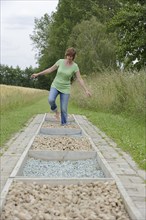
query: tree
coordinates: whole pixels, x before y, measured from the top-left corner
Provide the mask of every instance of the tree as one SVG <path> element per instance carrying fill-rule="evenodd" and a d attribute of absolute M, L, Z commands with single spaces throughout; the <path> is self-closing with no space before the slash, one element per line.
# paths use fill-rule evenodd
<path fill-rule="evenodd" d="M 47 58 L 49 53 L 48 51 L 49 43 L 48 38 L 49 40 L 50 31 L 51 21 L 52 23 L 51 17 L 47 14 L 43 14 L 45 15 L 40 18 L 41 19 L 35 18 L 34 22 L 35 26 L 34 27 L 33 34 L 30 35 L 30 39 L 31 39 L 33 43 L 34 49 L 36 49 L 37 53 L 36 52 L 36 57 L 39 63 L 42 57 L 47 55 Z"/>
<path fill-rule="evenodd" d="M 77 59 L 76 59 L 80 67 L 81 71 L 85 73 L 85 74 L 89 74 L 95 72 L 100 72 L 104 70 L 106 68 L 116 68 L 116 56 L 115 52 L 116 40 L 114 34 L 108 34 L 106 30 L 106 26 L 97 21 L 96 17 L 92 17 L 89 21 L 83 21 L 79 24 L 76 25 L 73 29 L 72 33 L 68 42 L 68 45 L 71 45 L 77 48 Z"/>
<path fill-rule="evenodd" d="M 74 26 L 84 20 L 89 20 L 93 16 L 95 16 L 101 23 L 105 23 L 106 22 L 116 13 L 120 6 L 120 4 L 118 0 L 90 0 L 86 1 L 82 0 L 69 0 L 71 1 L 65 0 L 60 0 L 58 5 L 57 12 L 53 14 L 53 21 L 52 25 L 50 29 L 51 31 L 50 33 L 49 46 L 51 54 L 55 59 L 55 60 L 59 57 L 65 56 L 64 55 L 64 53 L 67 47 L 67 43 L 70 35 Z"/>
<path fill-rule="evenodd" d="M 43 69 L 53 64 L 59 58 L 64 56 L 64 53 L 67 47 L 67 42 L 74 26 L 84 20 L 89 20 L 93 15 L 102 23 L 107 22 L 117 11 L 120 7 L 120 4 L 118 0 L 90 0 L 86 1 L 82 0 L 60 0 L 58 5 L 57 10 L 50 18 L 46 13 L 41 19 L 35 19 L 35 25 L 34 30 L 32 35 L 30 35 L 33 42 L 35 48 L 39 51 L 37 55 L 37 59 L 40 67 Z"/>
<path fill-rule="evenodd" d="M 0 83 L 2 84 L 13 85 L 17 85 L 21 75 L 19 74 L 18 76 L 18 71 L 20 71 L 20 68 L 18 67 L 14 69 L 11 65 L 10 67 L 7 65 L 2 65 L 1 63 L 0 68 Z"/>
<path fill-rule="evenodd" d="M 0 84 L 13 85 L 17 86 L 30 87 L 38 87 L 38 89 L 40 85 L 34 81 L 32 79 L 31 81 L 31 76 L 35 71 L 32 67 L 31 65 L 28 69 L 28 67 L 24 70 L 20 69 L 20 67 L 18 66 L 15 68 L 11 67 L 13 66 L 8 67 L 10 66 L 0 64 Z"/>
<path fill-rule="evenodd" d="M 129 4 L 138 4 L 136 3 L 143 5 L 146 3 L 146 1 L 144 0 L 120 0 L 120 3 L 121 1 L 124 5 Z"/>
<path fill-rule="evenodd" d="M 118 42 L 118 47 L 117 51 L 118 59 L 120 62 L 124 64 L 125 68 L 133 68 L 139 70 L 145 66 L 146 64 L 146 4 L 143 4 L 138 3 L 132 4 L 128 3 L 123 6 L 123 7 L 119 12 L 117 15 L 115 15 L 109 24 L 109 28 L 111 31 L 115 31 L 117 32 Z M 143 1 L 139 1 L 137 2 L 142 2 L 143 3 Z"/>

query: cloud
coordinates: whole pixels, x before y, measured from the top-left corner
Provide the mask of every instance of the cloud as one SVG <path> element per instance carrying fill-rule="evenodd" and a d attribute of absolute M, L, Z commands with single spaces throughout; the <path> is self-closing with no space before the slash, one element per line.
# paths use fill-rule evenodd
<path fill-rule="evenodd" d="M 48 0 L 44 1 L 32 0 L 27 1 L 25 0 L 12 0 L 6 1 L 8 0 L 2 0 L 1 3 L 1 63 L 3 64 L 15 66 L 19 65 L 20 67 L 24 68 L 31 65 L 36 66 L 35 56 L 34 51 L 32 51 L 33 47 L 29 35 L 33 33 L 32 32 L 34 28 L 34 19 L 42 17 L 45 13 L 48 13 L 51 17 L 51 13 L 55 11 L 59 0 Z"/>
<path fill-rule="evenodd" d="M 18 16 L 22 15 L 25 16 L 29 15 L 33 16 L 37 15 L 41 15 L 45 13 L 47 13 L 51 15 L 52 11 L 55 10 L 56 7 L 58 3 L 58 0 L 10 0 L 4 0 L 6 1 L 1 1 L 2 12 L 3 16 L 8 17 L 14 16 L 17 13 Z M 3 13 L 3 10 L 5 10 L 5 13 Z"/>
<path fill-rule="evenodd" d="M 34 17 L 30 16 L 16 16 L 14 17 L 13 17 L 6 22 L 2 24 L 5 29 L 10 29 L 14 31 L 16 29 L 26 29 L 30 27 L 31 29 L 34 24 Z"/>
<path fill-rule="evenodd" d="M 35 17 L 39 18 L 45 14 L 46 13 L 48 13 L 50 15 L 55 10 L 58 0 L 57 1 L 55 0 L 50 1 L 50 0 L 43 1 L 33 0 L 27 1 L 23 0 L 15 1 L 10 0 L 8 1 L 2 1 L 2 25 L 5 25 L 5 28 L 17 28 L 15 27 L 21 28 L 21 26 L 25 28 L 25 26 L 32 26 L 34 23 L 34 19 Z"/>

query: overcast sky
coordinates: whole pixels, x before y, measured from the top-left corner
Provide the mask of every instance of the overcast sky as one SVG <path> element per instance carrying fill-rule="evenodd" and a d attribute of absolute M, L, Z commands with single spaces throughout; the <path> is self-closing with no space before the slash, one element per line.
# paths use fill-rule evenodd
<path fill-rule="evenodd" d="M 0 0 L 1 6 L 1 52 L 0 63 L 6 65 L 15 67 L 18 66 L 23 69 L 30 66 L 37 67 L 35 56 L 35 52 L 33 49 L 32 41 L 30 39 L 29 35 L 32 34 L 34 27 L 34 18 L 40 18 L 46 13 L 50 14 L 55 11 L 59 0 Z"/>

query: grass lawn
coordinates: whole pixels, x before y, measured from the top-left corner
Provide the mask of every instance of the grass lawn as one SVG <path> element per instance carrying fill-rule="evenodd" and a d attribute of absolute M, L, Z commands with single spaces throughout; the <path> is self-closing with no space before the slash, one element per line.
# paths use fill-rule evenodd
<path fill-rule="evenodd" d="M 115 115 L 107 113 L 97 112 L 93 112 L 89 110 L 82 109 L 70 102 L 69 105 L 69 114 L 78 114 L 85 115 L 88 119 L 90 121 L 100 129 L 104 132 L 117 143 L 119 147 L 130 154 L 135 161 L 139 166 L 141 168 L 146 170 L 145 161 L 145 150 L 146 152 L 145 143 L 145 125 L 144 121 L 133 117 L 128 117 L 124 115 Z M 16 109 L 11 110 L 1 114 L 1 147 L 3 147 L 6 142 L 17 132 L 24 128 L 29 119 L 38 114 L 47 113 L 45 112 L 50 112 L 49 107 L 46 96 L 44 98 L 37 102 L 32 104 L 33 105 L 28 105 L 24 107 L 20 107 Z"/>

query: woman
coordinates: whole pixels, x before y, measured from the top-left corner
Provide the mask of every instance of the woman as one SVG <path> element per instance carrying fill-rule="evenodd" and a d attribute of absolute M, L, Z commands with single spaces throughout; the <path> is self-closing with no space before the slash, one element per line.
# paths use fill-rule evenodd
<path fill-rule="evenodd" d="M 60 99 L 61 119 L 61 125 L 66 125 L 67 123 L 67 115 L 68 103 L 70 95 L 71 79 L 75 74 L 76 76 L 76 77 L 80 84 L 86 92 L 87 96 L 91 96 L 91 94 L 86 87 L 80 73 L 78 65 L 74 62 L 76 52 L 74 48 L 68 48 L 65 53 L 65 59 L 60 59 L 51 67 L 41 72 L 34 74 L 32 74 L 31 78 L 35 78 L 41 75 L 45 75 L 46 74 L 51 73 L 57 69 L 57 73 L 55 78 L 52 83 L 49 94 L 49 98 L 48 100 L 52 111 L 55 112 L 56 119 L 59 120 L 59 114 L 56 103 L 56 99 L 58 95 L 60 95 Z"/>

